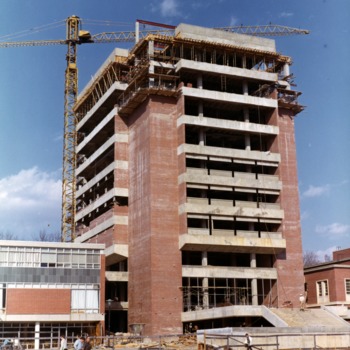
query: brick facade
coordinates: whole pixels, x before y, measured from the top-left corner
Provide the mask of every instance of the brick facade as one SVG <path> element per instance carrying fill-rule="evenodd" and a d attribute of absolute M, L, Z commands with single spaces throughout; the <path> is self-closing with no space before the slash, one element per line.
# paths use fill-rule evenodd
<path fill-rule="evenodd" d="M 308 304 L 313 305 L 334 305 L 341 304 L 350 305 L 350 290 L 348 290 L 349 294 L 346 293 L 346 280 L 350 280 L 350 249 L 344 249 L 344 250 L 333 251 L 333 260 L 329 262 L 308 267 L 304 269 L 305 279 L 308 292 Z M 326 281 L 328 288 L 328 297 L 326 301 L 320 298 L 319 293 L 320 293 L 318 285 L 319 281 Z"/>
<path fill-rule="evenodd" d="M 282 306 L 284 302 L 291 301 L 293 305 L 298 305 L 299 301 L 299 294 L 303 292 L 304 288 L 303 264 L 301 234 L 299 196 L 298 187 L 297 164 L 293 112 L 280 108 L 278 122 L 279 129 L 278 144 L 278 149 L 281 156 L 281 163 L 278 172 L 283 185 L 280 197 L 281 206 L 284 210 L 284 218 L 281 230 L 287 243 L 286 251 L 277 257 L 276 265 L 278 270 L 279 278 L 278 289 L 279 287 L 279 306 Z"/>
<path fill-rule="evenodd" d="M 6 314 L 18 315 L 53 314 L 70 314 L 71 302 L 71 291 L 68 289 L 13 289 L 9 288 L 7 292 Z"/>
<path fill-rule="evenodd" d="M 182 331 L 180 316 L 182 307 L 182 303 L 180 290 L 181 282 L 181 260 L 178 248 L 178 203 L 177 180 L 178 175 L 176 147 L 177 143 L 176 122 L 176 105 L 173 99 L 156 98 L 152 96 L 146 105 L 142 105 L 130 120 L 130 143 L 129 157 L 130 161 L 129 227 L 129 324 L 136 323 L 146 323 L 145 332 L 149 334 L 166 333 L 178 333 Z"/>

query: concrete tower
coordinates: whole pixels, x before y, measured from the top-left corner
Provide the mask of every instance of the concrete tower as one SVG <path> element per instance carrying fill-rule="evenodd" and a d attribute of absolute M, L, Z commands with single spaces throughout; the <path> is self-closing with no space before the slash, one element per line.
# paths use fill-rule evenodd
<path fill-rule="evenodd" d="M 275 41 L 211 29 L 180 24 L 172 37 L 150 35 L 137 43 L 130 51 L 115 49 L 80 95 L 75 110 L 79 118 L 78 127 L 77 210 L 78 242 L 106 243 L 106 299 L 111 299 L 112 331 L 127 331 L 130 324 L 142 324 L 144 334 L 179 333 L 195 324 L 202 328 L 256 324 L 271 325 L 266 316 L 266 307 L 297 303 L 299 294 L 303 289 L 303 274 L 294 123 L 294 116 L 304 108 L 296 102 L 300 93 L 292 90 L 288 82 L 291 59 L 276 52 Z"/>

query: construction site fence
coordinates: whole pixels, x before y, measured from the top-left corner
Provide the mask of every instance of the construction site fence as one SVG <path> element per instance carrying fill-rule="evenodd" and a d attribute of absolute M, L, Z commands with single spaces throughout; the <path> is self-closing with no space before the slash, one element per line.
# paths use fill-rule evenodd
<path fill-rule="evenodd" d="M 211 334 L 209 330 L 196 333 L 172 335 L 146 336 L 129 333 L 118 334 L 107 336 L 90 336 L 92 349 L 144 349 L 185 350 L 232 350 L 236 349 L 240 350 L 246 348 L 245 341 L 245 330 L 237 333 L 233 331 L 232 334 Z M 350 349 L 350 332 L 318 332 L 309 333 L 297 332 L 269 333 L 270 330 L 265 329 L 258 333 L 250 332 L 252 339 L 252 350 L 320 349 Z M 13 347 L 13 349 L 23 350 L 35 349 L 35 339 L 31 338 L 21 337 L 21 335 L 14 332 L 12 340 L 21 347 Z M 38 349 L 60 349 L 60 344 L 59 337 L 55 335 L 56 336 L 40 338 Z M 74 349 L 73 345 L 76 339 L 76 335 L 72 334 L 67 336 L 68 350 Z M 5 339 L 0 339 L 0 346 Z"/>
<path fill-rule="evenodd" d="M 167 350 L 176 349 L 197 349 L 197 344 L 196 335 L 191 333 L 187 334 L 149 336 L 145 336 L 129 333 L 117 334 L 116 335 L 102 336 L 90 336 L 90 342 L 92 346 L 92 349 L 119 349 L 123 348 L 142 349 L 169 349 Z M 0 348 L 5 339 L 11 339 L 13 344 L 18 344 L 19 346 L 13 347 L 13 350 L 24 350 L 35 349 L 35 338 L 24 337 L 18 332 L 13 332 L 9 338 L 0 338 Z M 39 342 L 39 349 L 60 349 L 60 337 L 57 335 L 49 337 L 40 337 Z M 73 345 L 77 338 L 77 334 L 67 335 L 67 340 L 68 350 L 72 350 L 74 349 Z"/>
<path fill-rule="evenodd" d="M 260 334 L 249 333 L 252 338 L 252 350 L 281 350 L 294 349 L 334 349 L 350 349 L 350 332 L 335 332 L 305 333 L 301 332 L 297 333 L 291 333 L 287 332 L 283 333 L 268 334 L 268 329 L 265 334 L 258 333 Z M 208 332 L 200 332 L 197 337 L 198 350 L 221 350 L 219 349 L 229 350 L 246 348 L 245 339 L 245 332 L 238 334 L 211 334 L 209 330 Z"/>

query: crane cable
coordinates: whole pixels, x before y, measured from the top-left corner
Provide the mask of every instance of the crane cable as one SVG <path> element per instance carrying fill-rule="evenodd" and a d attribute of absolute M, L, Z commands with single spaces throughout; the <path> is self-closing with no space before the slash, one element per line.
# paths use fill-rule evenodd
<path fill-rule="evenodd" d="M 14 33 L 1 36 L 0 37 L 0 41 L 10 40 L 32 34 L 47 30 L 54 29 L 65 25 L 65 20 L 60 20 L 62 21 L 57 21 L 52 23 L 36 27 L 34 27 L 30 29 L 24 30 Z"/>
<path fill-rule="evenodd" d="M 80 19 L 81 23 L 86 24 L 94 25 L 111 26 L 134 26 L 134 23 L 128 22 L 119 22 L 107 20 L 103 20 L 85 19 Z"/>
<path fill-rule="evenodd" d="M 57 21 L 28 29 L 13 33 L 0 36 L 0 41 L 9 41 L 29 35 L 61 27 L 66 25 L 66 20 Z M 126 22 L 118 22 L 107 20 L 98 20 L 84 19 L 80 19 L 81 23 L 92 25 L 109 26 L 119 26 L 132 27 L 134 23 Z"/>

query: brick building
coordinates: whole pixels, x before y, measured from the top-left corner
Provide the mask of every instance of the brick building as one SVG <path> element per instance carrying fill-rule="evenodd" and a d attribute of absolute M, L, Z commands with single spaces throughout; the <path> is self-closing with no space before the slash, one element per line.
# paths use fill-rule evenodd
<path fill-rule="evenodd" d="M 246 325 L 271 325 L 264 317 L 263 306 L 278 307 L 290 302 L 297 304 L 298 296 L 303 289 L 303 274 L 294 123 L 294 116 L 304 108 L 297 103 L 299 92 L 292 90 L 289 83 L 291 58 L 276 52 L 274 40 L 260 38 L 182 24 L 175 29 L 174 35 L 149 35 L 138 42 L 131 50 L 115 49 L 79 96 L 75 108 L 78 117 L 77 176 L 77 242 L 106 243 L 106 299 L 110 299 L 112 318 L 111 331 L 128 331 L 128 324 L 144 324 L 144 334 L 180 333 L 195 323 L 201 328 Z"/>
<path fill-rule="evenodd" d="M 313 308 L 326 307 L 338 315 L 349 321 L 350 317 L 350 249 L 345 249 L 341 250 L 333 251 L 333 260 L 328 262 L 308 267 L 304 269 L 305 280 L 308 293 L 308 307 Z"/>
<path fill-rule="evenodd" d="M 35 349 L 39 349 L 44 344 L 50 344 L 50 348 L 56 347 L 60 334 L 64 334 L 68 336 L 86 333 L 94 335 L 103 333 L 104 309 L 104 284 L 105 279 L 104 266 L 104 244 L 85 244 L 9 241 L 0 241 L 0 338 L 20 338 L 23 347 L 27 340 L 30 344 L 35 338 Z"/>

